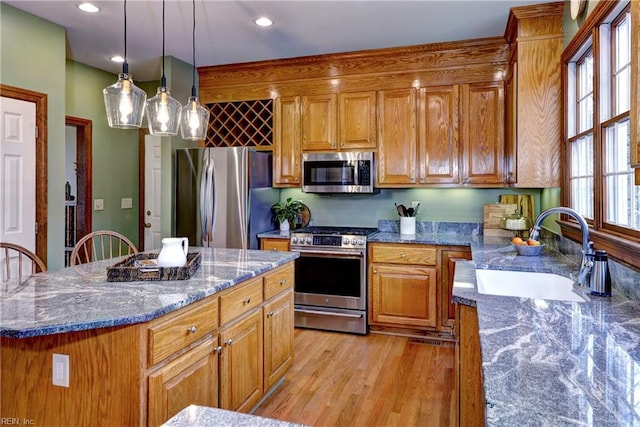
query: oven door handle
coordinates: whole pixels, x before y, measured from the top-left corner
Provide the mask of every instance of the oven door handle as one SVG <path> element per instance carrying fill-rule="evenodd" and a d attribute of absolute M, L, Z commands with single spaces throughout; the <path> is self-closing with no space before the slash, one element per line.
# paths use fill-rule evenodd
<path fill-rule="evenodd" d="M 348 251 L 314 250 L 309 250 L 305 249 L 303 250 L 292 248 L 291 251 L 296 251 L 303 255 L 308 255 L 306 254 L 315 255 L 319 255 L 335 257 L 339 257 L 342 255 L 361 257 L 364 255 L 364 251 Z"/>
<path fill-rule="evenodd" d="M 358 318 L 362 318 L 363 314 L 358 314 L 338 313 L 326 311 L 311 310 L 303 309 L 295 309 L 294 311 L 296 312 L 315 315 L 326 315 L 338 317 Z"/>

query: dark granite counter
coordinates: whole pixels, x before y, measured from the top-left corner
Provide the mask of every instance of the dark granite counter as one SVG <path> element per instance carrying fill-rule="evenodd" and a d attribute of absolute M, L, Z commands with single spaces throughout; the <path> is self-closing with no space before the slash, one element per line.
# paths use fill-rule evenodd
<path fill-rule="evenodd" d="M 163 426 L 168 427 L 207 427 L 211 426 L 224 427 L 304 427 L 301 425 L 268 418 L 251 415 L 220 409 L 194 405 L 190 405 L 168 420 Z"/>
<path fill-rule="evenodd" d="M 299 254 L 291 252 L 201 248 L 191 247 L 190 252 L 200 251 L 202 258 L 200 267 L 189 280 L 118 282 L 107 282 L 107 268 L 124 258 L 117 258 L 66 268 L 58 271 L 37 273 L 21 283 L 13 281 L 0 284 L 0 335 L 9 337 L 20 338 L 146 322 L 223 290 L 295 259 Z"/>

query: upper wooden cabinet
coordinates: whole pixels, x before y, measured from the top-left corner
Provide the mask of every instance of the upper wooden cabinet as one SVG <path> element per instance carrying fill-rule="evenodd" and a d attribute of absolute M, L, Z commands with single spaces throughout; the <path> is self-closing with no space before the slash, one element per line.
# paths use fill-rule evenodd
<path fill-rule="evenodd" d="M 507 89 L 507 166 L 507 180 L 509 184 L 519 187 L 559 187 L 561 183 L 561 159 L 562 117 L 561 58 L 563 46 L 563 2 L 512 8 L 509 17 L 505 37 L 512 49 L 509 71 L 506 77 Z"/>
<path fill-rule="evenodd" d="M 349 93 L 314 95 L 302 97 L 302 151 L 321 151 L 367 149 L 376 149 L 376 140 L 375 91 Z"/>
<path fill-rule="evenodd" d="M 458 184 L 459 178 L 459 85 L 441 87 L 421 88 L 419 94 L 419 117 L 418 122 L 419 136 L 418 141 L 419 153 L 420 183 L 431 184 Z"/>
<path fill-rule="evenodd" d="M 417 134 L 416 125 L 417 115 L 416 92 L 415 88 L 397 90 L 383 91 L 378 92 L 378 103 L 379 141 L 377 167 L 377 186 L 399 187 L 417 183 Z"/>
<path fill-rule="evenodd" d="M 497 82 L 483 83 L 461 85 L 461 138 L 463 150 L 461 172 L 462 184 L 499 185 L 504 183 L 504 154 L 505 150 L 504 133 L 504 86 L 502 81 Z"/>
<path fill-rule="evenodd" d="M 274 105 L 274 134 L 273 157 L 274 168 L 273 173 L 273 183 L 274 187 L 285 187 L 300 186 L 301 182 L 301 142 L 300 119 L 300 97 L 296 96 L 276 98 Z"/>

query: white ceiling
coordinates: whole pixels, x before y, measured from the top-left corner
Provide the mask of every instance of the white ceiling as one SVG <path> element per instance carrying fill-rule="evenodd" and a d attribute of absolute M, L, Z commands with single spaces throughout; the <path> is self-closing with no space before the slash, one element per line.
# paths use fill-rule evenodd
<path fill-rule="evenodd" d="M 226 64 L 311 55 L 487 37 L 503 35 L 510 7 L 550 2 L 546 0 L 421 0 L 375 1 L 369 0 L 261 1 L 196 0 L 196 66 Z M 110 56 L 124 53 L 124 10 L 122 1 L 108 0 L 93 0 L 102 12 L 88 15 L 75 7 L 81 0 L 50 1 L 11 0 L 3 2 L 67 28 L 67 58 L 117 74 L 123 67 L 108 60 Z M 161 72 L 162 34 L 162 2 L 158 0 L 127 0 L 127 58 L 130 71 L 138 81 L 158 80 Z M 171 0 L 166 2 L 166 54 L 192 64 L 192 4 L 190 0 Z M 275 23 L 271 28 L 259 28 L 252 21 L 262 15 L 270 17 Z"/>

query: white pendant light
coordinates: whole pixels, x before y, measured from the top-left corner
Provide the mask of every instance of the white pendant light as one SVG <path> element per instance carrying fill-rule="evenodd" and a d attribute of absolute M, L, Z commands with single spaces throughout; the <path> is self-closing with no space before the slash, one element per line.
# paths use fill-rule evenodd
<path fill-rule="evenodd" d="M 193 22 L 192 45 L 193 58 L 192 81 L 192 86 L 191 95 L 188 99 L 187 103 L 182 107 L 181 134 L 182 138 L 187 140 L 198 141 L 206 139 L 206 135 L 210 112 L 199 103 L 195 83 L 196 64 L 195 59 L 195 0 L 192 0 Z"/>
<path fill-rule="evenodd" d="M 124 56 L 123 69 L 122 73 L 118 74 L 118 81 L 114 84 L 105 88 L 103 94 L 108 123 L 110 127 L 124 129 L 140 128 L 142 123 L 145 109 L 146 93 L 134 84 L 133 77 L 128 71 L 128 64 L 126 58 L 127 43 L 126 0 L 124 0 Z"/>
<path fill-rule="evenodd" d="M 149 131 L 151 135 L 164 136 L 173 136 L 177 135 L 180 123 L 181 111 L 182 107 L 178 100 L 170 96 L 170 92 L 166 86 L 166 80 L 164 62 L 165 64 L 165 1 L 163 0 L 162 25 L 162 68 L 161 87 L 158 88 L 156 95 L 147 101 L 146 108 L 147 119 Z"/>

